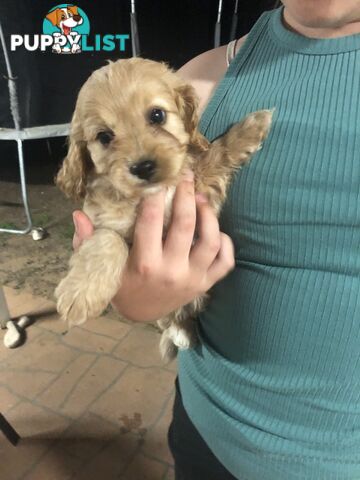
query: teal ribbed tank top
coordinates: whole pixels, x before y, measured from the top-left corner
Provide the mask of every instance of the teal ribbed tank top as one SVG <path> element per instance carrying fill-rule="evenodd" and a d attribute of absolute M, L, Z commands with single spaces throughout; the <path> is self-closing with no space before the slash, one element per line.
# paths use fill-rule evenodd
<path fill-rule="evenodd" d="M 264 13 L 254 27 L 217 88 L 201 119 L 200 128 L 210 141 L 221 135 L 235 122 L 254 110 L 276 108 L 272 129 L 262 148 L 234 178 L 220 220 L 222 230 L 231 236 L 235 245 L 236 269 L 212 289 L 210 303 L 199 319 L 200 344 L 197 348 L 181 352 L 178 357 L 180 386 L 185 407 L 191 419 L 215 455 L 236 478 L 243 480 L 360 480 L 360 35 L 331 39 L 309 39 L 287 30 L 282 23 L 282 9 Z"/>

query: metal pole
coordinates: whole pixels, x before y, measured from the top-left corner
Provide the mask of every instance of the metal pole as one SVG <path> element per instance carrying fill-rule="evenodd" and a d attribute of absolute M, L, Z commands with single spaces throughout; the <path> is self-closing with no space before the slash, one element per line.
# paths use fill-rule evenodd
<path fill-rule="evenodd" d="M 219 0 L 218 11 L 217 20 L 215 26 L 214 45 L 215 49 L 216 48 L 220 46 L 221 34 L 221 24 L 222 4 L 222 0 Z"/>
<path fill-rule="evenodd" d="M 10 320 L 10 316 L 6 300 L 2 286 L 0 286 L 0 328 L 5 329 L 6 327 L 7 322 Z"/>
<path fill-rule="evenodd" d="M 0 228 L 0 232 L 23 234 L 29 233 L 32 229 L 32 223 L 30 211 L 28 203 L 26 185 L 24 162 L 22 142 L 20 138 L 20 132 L 21 128 L 20 121 L 21 121 L 20 117 L 17 94 L 16 83 L 11 67 L 6 44 L 1 24 L 0 22 L 0 40 L 4 55 L 6 67 L 10 102 L 10 107 L 16 131 L 18 132 L 18 138 L 16 139 L 17 145 L 19 168 L 20 172 L 21 190 L 27 223 L 26 228 L 24 230 Z"/>
<path fill-rule="evenodd" d="M 238 21 L 238 14 L 237 16 L 238 10 L 238 0 L 236 0 L 235 3 L 234 13 L 233 13 L 231 26 L 230 35 L 230 41 L 234 40 L 236 38 L 236 34 Z"/>
<path fill-rule="evenodd" d="M 20 436 L 5 418 L 1 413 L 0 416 L 0 432 L 1 430 L 12 445 L 16 446 L 20 439 Z"/>
<path fill-rule="evenodd" d="M 132 51 L 132 55 L 135 57 L 140 55 L 140 47 L 138 29 L 136 14 L 135 7 L 135 0 L 131 0 L 131 10 L 130 17 L 131 31 Z"/>
<path fill-rule="evenodd" d="M 24 234 L 29 233 L 32 229 L 32 221 L 28 201 L 26 184 L 25 169 L 24 165 L 23 148 L 23 143 L 21 139 L 18 139 L 17 141 L 18 157 L 20 174 L 20 178 L 22 197 L 26 217 L 27 221 L 27 227 L 19 233 L 23 233 Z"/>

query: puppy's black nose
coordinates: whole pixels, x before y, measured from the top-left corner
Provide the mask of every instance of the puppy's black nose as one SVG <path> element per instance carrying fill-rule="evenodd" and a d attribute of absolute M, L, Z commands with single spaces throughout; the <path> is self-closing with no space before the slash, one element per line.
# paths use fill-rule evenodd
<path fill-rule="evenodd" d="M 81 16 L 79 15 L 73 15 L 73 17 L 74 21 L 79 22 L 81 20 Z"/>
<path fill-rule="evenodd" d="M 150 180 L 151 176 L 152 177 L 156 170 L 156 161 L 147 159 L 142 161 L 138 162 L 130 167 L 130 173 L 136 176 L 141 179 L 146 180 Z"/>

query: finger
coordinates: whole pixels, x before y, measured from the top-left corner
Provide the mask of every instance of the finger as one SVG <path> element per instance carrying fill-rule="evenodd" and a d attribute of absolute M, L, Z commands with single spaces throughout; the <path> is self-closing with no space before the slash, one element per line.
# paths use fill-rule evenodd
<path fill-rule="evenodd" d="M 162 241 L 164 218 L 166 190 L 162 189 L 161 191 L 144 198 L 140 205 L 135 224 L 133 239 L 133 246 L 130 253 L 137 258 L 141 258 L 145 261 L 153 262 L 155 258 L 159 258 L 162 254 Z"/>
<path fill-rule="evenodd" d="M 198 237 L 195 244 L 190 253 L 190 260 L 192 268 L 204 271 L 207 271 L 218 254 L 221 246 L 221 240 L 218 220 L 213 210 L 206 200 L 197 195 L 196 199 L 197 217 L 197 233 Z"/>
<path fill-rule="evenodd" d="M 94 228 L 88 216 L 82 211 L 77 210 L 73 212 L 73 220 L 75 228 L 75 231 L 73 239 L 73 247 L 75 250 L 79 248 L 81 244 L 84 240 L 89 238 L 92 236 Z"/>
<path fill-rule="evenodd" d="M 182 261 L 185 257 L 187 260 L 192 245 L 196 222 L 196 210 L 194 186 L 193 178 L 189 177 L 181 181 L 177 187 L 173 201 L 171 222 L 166 237 L 164 245 L 164 257 L 167 257 L 173 261 Z"/>
<path fill-rule="evenodd" d="M 221 246 L 218 254 L 211 266 L 209 267 L 207 275 L 207 281 L 208 285 L 207 289 L 211 288 L 214 284 L 227 275 L 230 271 L 234 269 L 235 265 L 235 252 L 233 243 L 230 237 L 224 233 L 220 232 Z"/>

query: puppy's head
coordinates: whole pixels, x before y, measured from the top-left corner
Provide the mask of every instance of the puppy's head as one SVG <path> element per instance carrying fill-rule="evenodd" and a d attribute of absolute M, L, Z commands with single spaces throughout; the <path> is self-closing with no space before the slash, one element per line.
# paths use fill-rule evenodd
<path fill-rule="evenodd" d="M 81 89 L 72 121 L 69 151 L 57 179 L 59 185 L 67 195 L 78 198 L 84 196 L 91 171 L 91 180 L 100 176 L 106 176 L 116 190 L 125 197 L 141 196 L 163 185 L 176 185 L 180 174 L 186 166 L 189 147 L 206 148 L 203 138 L 197 131 L 197 101 L 193 88 L 185 83 L 164 64 L 139 58 L 132 58 L 111 63 L 93 73 Z"/>
<path fill-rule="evenodd" d="M 61 26 L 65 27 L 65 34 L 69 34 L 72 28 L 83 23 L 83 19 L 78 12 L 78 6 L 68 5 L 67 7 L 61 8 L 57 8 L 48 13 L 45 17 L 55 26 L 61 28 Z"/>

